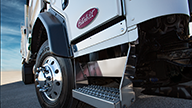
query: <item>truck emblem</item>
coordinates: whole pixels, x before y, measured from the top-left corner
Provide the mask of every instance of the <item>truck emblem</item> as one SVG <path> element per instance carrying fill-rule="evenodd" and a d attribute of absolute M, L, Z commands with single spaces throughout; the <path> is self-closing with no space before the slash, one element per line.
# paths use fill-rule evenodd
<path fill-rule="evenodd" d="M 97 15 L 98 13 L 98 9 L 96 8 L 92 8 L 90 9 L 83 14 L 79 19 L 77 22 L 77 26 L 76 24 L 77 28 L 82 29 L 83 28 L 92 22 Z"/>

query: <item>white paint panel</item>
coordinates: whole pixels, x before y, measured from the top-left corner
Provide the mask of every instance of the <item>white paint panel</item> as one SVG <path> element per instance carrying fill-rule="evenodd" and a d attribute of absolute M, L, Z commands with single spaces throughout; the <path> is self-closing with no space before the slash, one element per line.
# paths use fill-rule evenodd
<path fill-rule="evenodd" d="M 184 14 L 189 15 L 188 0 L 125 0 L 126 8 L 126 13 L 128 27 L 132 26 L 153 18 L 166 15 L 173 14 Z"/>
<path fill-rule="evenodd" d="M 74 53 L 74 56 L 75 58 L 83 55 L 91 53 L 97 51 L 108 48 L 123 44 L 129 42 L 128 37 L 128 32 L 126 32 L 126 33 L 122 35 L 111 39 L 95 45 L 91 46 L 80 51 Z"/>
<path fill-rule="evenodd" d="M 107 22 L 117 17 L 122 15 L 121 4 L 121 0 L 69 0 L 69 4 L 65 10 L 63 12 L 61 5 L 61 1 L 59 0 L 53 0 L 54 4 L 52 4 L 52 7 L 56 9 L 58 11 L 66 18 L 67 22 L 66 21 L 68 28 L 68 33 L 70 34 L 69 39 L 69 40 L 73 40 L 83 34 L 93 29 L 98 26 Z M 76 26 L 77 22 L 82 15 L 88 10 L 92 8 L 96 8 L 98 9 L 98 13 L 94 20 L 87 26 L 86 27 L 82 29 L 78 29 Z"/>
<path fill-rule="evenodd" d="M 126 21 L 124 21 L 126 20 L 122 21 L 116 24 L 115 25 L 110 27 L 111 28 L 105 29 L 105 30 L 94 35 L 89 38 L 86 39 L 76 44 L 78 51 L 79 51 L 86 48 L 99 43 L 104 41 L 108 40 L 117 36 L 119 36 L 125 33 L 126 31 Z"/>
<path fill-rule="evenodd" d="M 75 58 L 80 56 L 94 52 L 108 48 L 112 47 L 126 43 L 130 42 L 135 41 L 138 39 L 138 29 L 136 25 L 134 26 L 132 27 L 134 28 L 128 28 L 128 31 L 127 31 L 123 34 L 119 36 L 117 36 L 108 40 L 102 42 L 86 48 L 74 53 L 74 56 Z M 113 32 L 112 30 L 111 32 Z M 77 48 L 78 50 L 78 47 Z"/>
<path fill-rule="evenodd" d="M 110 59 L 106 60 L 98 61 L 98 64 L 102 73 L 103 76 L 107 76 L 111 77 L 115 76 L 113 77 L 122 77 L 122 75 L 124 71 L 126 60 L 126 56 L 124 57 L 117 58 L 113 59 Z"/>

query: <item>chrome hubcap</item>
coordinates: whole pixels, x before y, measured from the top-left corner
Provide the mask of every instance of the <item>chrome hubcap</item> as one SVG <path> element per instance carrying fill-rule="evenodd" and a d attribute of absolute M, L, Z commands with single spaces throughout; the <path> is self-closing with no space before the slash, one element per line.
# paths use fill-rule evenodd
<path fill-rule="evenodd" d="M 39 91 L 44 93 L 45 96 L 51 101 L 55 101 L 60 96 L 62 88 L 62 75 L 60 66 L 56 59 L 53 57 L 50 56 L 48 57 L 43 61 L 42 66 L 42 67 L 37 68 L 36 77 L 35 81 L 37 82 L 37 88 L 39 88 Z"/>

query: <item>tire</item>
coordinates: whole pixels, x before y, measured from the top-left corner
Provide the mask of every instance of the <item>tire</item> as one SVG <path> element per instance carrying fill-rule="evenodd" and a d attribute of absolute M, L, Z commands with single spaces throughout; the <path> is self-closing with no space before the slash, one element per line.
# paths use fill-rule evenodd
<path fill-rule="evenodd" d="M 25 85 L 34 83 L 34 79 L 33 68 L 34 63 L 29 63 L 31 64 L 24 63 L 22 66 L 22 81 L 23 81 Z"/>
<path fill-rule="evenodd" d="M 74 83 L 72 65 L 71 60 L 67 58 L 58 57 L 50 53 L 48 42 L 49 41 L 45 41 L 41 47 L 37 55 L 36 63 L 35 65 L 37 73 L 39 71 L 38 68 L 41 67 L 41 69 L 44 68 L 48 67 L 47 70 L 44 71 L 45 75 L 41 70 L 35 77 L 36 81 L 35 80 L 36 93 L 41 107 L 46 108 L 70 108 L 72 104 L 73 99 L 72 96 L 72 90 Z M 46 85 L 48 85 L 47 89 L 46 91 L 42 88 Z M 44 79 L 40 76 L 43 74 L 45 78 L 46 77 L 43 81 L 41 80 Z M 43 82 L 44 85 L 42 87 L 42 82 Z M 47 78 L 47 77 L 51 78 L 47 80 Z M 43 89 L 45 91 L 40 91 Z"/>
<path fill-rule="evenodd" d="M 49 48 L 48 41 L 45 41 L 41 47 L 37 55 L 37 57 L 35 67 L 36 68 L 35 70 L 38 75 L 36 73 L 35 78 L 36 79 L 35 82 L 36 94 L 38 98 L 40 104 L 42 108 L 95 108 L 91 106 L 72 97 L 72 88 L 74 87 L 73 70 L 71 60 L 67 58 L 58 57 L 54 55 L 51 54 Z M 49 89 L 48 91 L 43 91 L 39 90 L 42 89 L 40 85 L 40 88 L 38 85 L 42 84 L 40 77 L 39 77 L 42 72 L 38 72 L 38 69 L 36 69 L 40 67 L 42 68 L 46 65 L 46 61 L 49 60 L 51 61 L 47 63 L 50 63 L 51 65 L 52 61 L 59 65 L 60 69 L 58 69 L 57 74 L 60 74 L 62 78 L 62 80 L 59 85 L 61 85 L 61 91 L 57 93 L 59 95 L 54 99 L 50 99 L 54 97 L 47 96 L 49 95 L 45 93 L 47 92 L 47 93 L 53 90 Z M 53 74 L 55 73 L 50 72 Z M 57 81 L 56 84 L 54 85 L 57 85 Z M 54 70 L 53 68 L 52 70 Z"/>

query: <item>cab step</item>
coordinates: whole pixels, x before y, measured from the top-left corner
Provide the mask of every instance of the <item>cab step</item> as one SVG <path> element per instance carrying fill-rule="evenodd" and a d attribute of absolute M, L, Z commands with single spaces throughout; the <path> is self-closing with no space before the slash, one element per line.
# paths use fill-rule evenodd
<path fill-rule="evenodd" d="M 120 100 L 119 89 L 115 88 L 99 86 L 95 85 L 88 85 L 90 86 L 85 86 L 81 88 L 75 89 L 73 91 L 73 97 L 81 101 L 91 105 L 98 108 L 120 108 Z"/>

